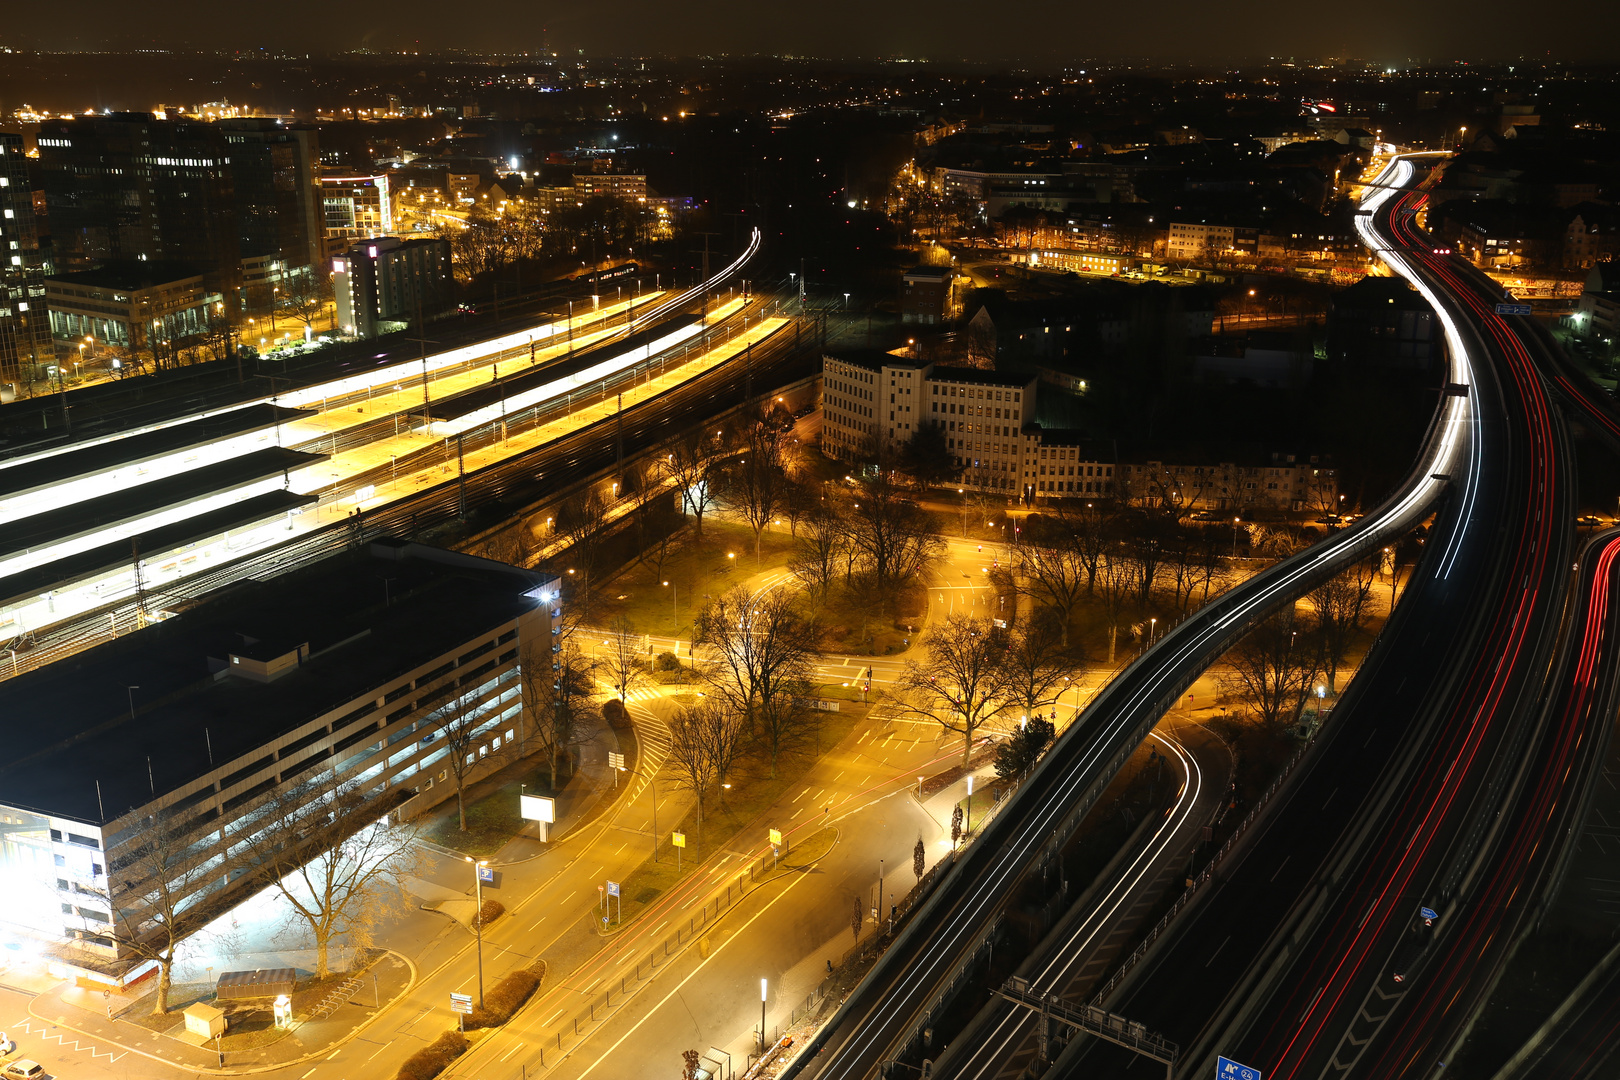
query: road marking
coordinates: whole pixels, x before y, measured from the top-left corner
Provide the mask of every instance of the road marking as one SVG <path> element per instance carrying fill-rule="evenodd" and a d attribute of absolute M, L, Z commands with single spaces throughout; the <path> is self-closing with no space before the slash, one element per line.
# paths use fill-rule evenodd
<path fill-rule="evenodd" d="M 809 792 L 809 788 L 804 788 L 791 802 L 797 803 L 801 799 Z"/>
<path fill-rule="evenodd" d="M 342 1048 L 340 1047 L 331 1054 L 325 1059 L 329 1061 L 336 1057 L 340 1053 L 342 1052 Z"/>
<path fill-rule="evenodd" d="M 509 1051 L 498 1060 L 504 1062 L 524 1046 L 523 1042 L 517 1042 Z"/>
<path fill-rule="evenodd" d="M 545 921 L 546 917 L 544 916 L 531 925 L 531 931 L 537 929 L 538 929 L 539 925 Z"/>
<path fill-rule="evenodd" d="M 558 1009 L 556 1013 L 545 1021 L 543 1026 L 549 1026 L 562 1016 L 566 1010 L 566 1007 Z"/>
<path fill-rule="evenodd" d="M 300 1080 L 307 1080 L 307 1078 L 315 1072 L 318 1066 L 307 1071 Z"/>
<path fill-rule="evenodd" d="M 1210 966 L 1223 948 L 1225 944 L 1230 941 L 1230 935 L 1228 935 L 1211 955 L 1205 966 L 1206 968 Z"/>
<path fill-rule="evenodd" d="M 385 1048 L 386 1050 L 388 1044 L 384 1043 L 385 1044 L 379 1044 L 378 1048 L 365 1060 L 369 1061 L 373 1059 L 381 1053 Z"/>
<path fill-rule="evenodd" d="M 718 946 L 660 1001 L 645 1013 L 635 1025 L 602 1053 L 597 1056 L 596 1060 L 579 1075 L 579 1080 L 583 1080 L 609 1055 L 615 1051 L 678 993 L 684 986 L 721 953 L 730 943 L 734 941 L 754 922 L 766 914 L 772 906 L 790 893 L 795 886 L 807 878 L 799 874 L 789 885 L 770 900 L 754 915 L 736 929 L 732 936 Z"/>

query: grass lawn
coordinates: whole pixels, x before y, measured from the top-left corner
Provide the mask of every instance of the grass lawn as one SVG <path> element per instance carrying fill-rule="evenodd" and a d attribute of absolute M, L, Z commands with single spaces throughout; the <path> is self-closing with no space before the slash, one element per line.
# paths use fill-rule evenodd
<path fill-rule="evenodd" d="M 769 757 L 755 749 L 739 759 L 727 780 L 733 785 L 722 801 L 712 793 L 708 794 L 700 838 L 694 809 L 673 825 L 661 822 L 657 861 L 647 860 L 621 884 L 626 921 L 676 884 L 700 862 L 706 852 L 718 851 L 747 825 L 755 821 L 818 760 L 820 749 L 837 745 L 868 712 L 867 706 L 854 705 L 837 713 L 820 713 L 822 724 L 818 742 L 793 753 L 784 753 L 779 761 L 776 780 L 769 777 Z M 811 835 L 790 838 L 793 865 L 801 866 L 820 855 L 814 853 L 821 843 L 830 848 L 833 839 L 822 835 L 836 830 L 821 830 Z M 685 832 L 687 846 L 681 855 L 682 871 L 677 875 L 677 858 L 670 833 Z"/>
<path fill-rule="evenodd" d="M 768 530 L 763 534 L 761 559 L 755 560 L 753 530 L 735 521 L 706 513 L 701 541 L 695 540 L 689 527 L 671 539 L 661 573 L 652 559 L 630 565 L 602 587 L 603 596 L 592 609 L 592 624 L 607 625 L 620 614 L 629 618 L 637 632 L 663 636 L 690 637 L 693 618 L 704 604 L 754 573 L 786 567 L 795 545 L 789 532 Z"/>
<path fill-rule="evenodd" d="M 425 840 L 477 857 L 492 856 L 526 828 L 532 836 L 536 824 L 519 816 L 519 796 L 525 789 L 528 794 L 555 796 L 550 786 L 549 761 L 542 754 L 508 782 L 466 802 L 467 832 L 460 831 L 455 799 L 448 800 L 422 834 Z M 566 784 L 566 773 L 559 776 Z"/>

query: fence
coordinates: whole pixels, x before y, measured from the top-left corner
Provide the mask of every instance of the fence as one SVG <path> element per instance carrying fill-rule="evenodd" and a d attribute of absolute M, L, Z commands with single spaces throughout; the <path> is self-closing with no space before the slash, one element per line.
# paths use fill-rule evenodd
<path fill-rule="evenodd" d="M 1220 848 L 1137 947 L 1124 961 L 1119 968 L 1092 998 L 1091 1004 L 1100 1006 L 1168 927 L 1173 920 L 1192 900 L 1203 886 L 1213 877 L 1214 871 L 1277 793 L 1310 748 L 1313 739 L 1303 744 L 1288 761 L 1283 769 Z"/>

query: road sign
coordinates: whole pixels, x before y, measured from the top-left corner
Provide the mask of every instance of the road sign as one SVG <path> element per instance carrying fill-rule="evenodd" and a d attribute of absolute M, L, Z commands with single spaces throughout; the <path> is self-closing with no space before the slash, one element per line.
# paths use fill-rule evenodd
<path fill-rule="evenodd" d="M 1427 907 L 1420 907 L 1420 916 L 1427 920 L 1433 920 L 1439 917 L 1437 912 Z"/>
<path fill-rule="evenodd" d="M 616 897 L 620 895 L 620 883 L 611 880 L 606 882 L 607 895 Z"/>
<path fill-rule="evenodd" d="M 783 844 L 783 839 L 781 831 L 773 828 L 769 830 L 769 839 L 772 846 L 779 847 Z"/>
<path fill-rule="evenodd" d="M 672 842 L 674 847 L 683 849 L 686 845 L 686 838 L 684 833 L 678 832 L 672 833 Z"/>
<path fill-rule="evenodd" d="M 492 884 L 495 882 L 495 872 L 493 868 L 485 866 L 478 866 L 478 879 L 481 883 Z"/>
<path fill-rule="evenodd" d="M 1262 1080 L 1262 1074 L 1260 1070 L 1236 1062 L 1218 1055 L 1217 1064 L 1217 1080 Z"/>
<path fill-rule="evenodd" d="M 1525 304 L 1499 303 L 1494 306 L 1497 315 L 1511 315 L 1528 316 L 1532 314 L 1531 305 Z"/>
<path fill-rule="evenodd" d="M 451 993 L 451 1008 L 454 1013 L 469 1014 L 473 1011 L 472 998 L 470 994 Z"/>
<path fill-rule="evenodd" d="M 608 761 L 610 768 L 621 771 L 625 770 L 625 755 L 622 753 L 609 751 L 608 756 Z"/>

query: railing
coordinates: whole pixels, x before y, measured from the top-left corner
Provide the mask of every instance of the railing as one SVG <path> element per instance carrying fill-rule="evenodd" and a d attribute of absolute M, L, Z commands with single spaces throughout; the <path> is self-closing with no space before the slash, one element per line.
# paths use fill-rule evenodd
<path fill-rule="evenodd" d="M 1288 778 L 1312 745 L 1313 739 L 1305 742 L 1288 761 L 1283 769 L 1216 853 L 1195 877 L 1139 945 L 1124 961 L 1119 968 L 1091 999 L 1092 1005 L 1100 1005 L 1146 953 L 1149 948 L 1164 932 L 1177 915 L 1191 902 L 1202 886 L 1212 878 L 1216 868 L 1253 823 Z"/>

